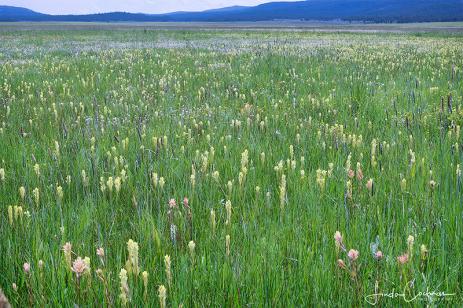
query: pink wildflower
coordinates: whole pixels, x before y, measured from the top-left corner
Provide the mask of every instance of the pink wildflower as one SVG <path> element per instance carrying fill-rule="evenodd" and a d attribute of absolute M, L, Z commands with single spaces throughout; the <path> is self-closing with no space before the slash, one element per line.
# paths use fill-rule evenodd
<path fill-rule="evenodd" d="M 402 265 L 406 264 L 409 260 L 409 256 L 406 252 L 405 254 L 398 256 L 397 259 L 400 265 Z"/>
<path fill-rule="evenodd" d="M 380 252 L 379 249 L 375 254 L 374 256 L 377 261 L 378 259 L 378 261 L 382 259 L 383 258 L 383 254 L 381 250 Z"/>
<path fill-rule="evenodd" d="M 25 273 L 28 274 L 30 273 L 30 268 L 31 268 L 30 264 L 26 262 L 25 264 L 24 262 L 23 268 Z"/>
<path fill-rule="evenodd" d="M 80 257 L 79 257 L 73 262 L 72 271 L 75 272 L 78 278 L 84 273 L 87 268 L 87 265 L 84 260 Z"/>
<path fill-rule="evenodd" d="M 353 249 L 351 249 L 350 251 L 349 249 L 348 256 L 351 261 L 355 261 L 357 260 L 359 256 L 359 252 L 357 250 Z"/>
<path fill-rule="evenodd" d="M 169 200 L 169 207 L 171 208 L 175 208 L 176 206 L 176 200 L 172 198 L 172 199 Z"/>
<path fill-rule="evenodd" d="M 103 248 L 101 247 L 99 248 L 97 248 L 96 253 L 100 258 L 103 258 L 105 256 L 105 252 Z"/>

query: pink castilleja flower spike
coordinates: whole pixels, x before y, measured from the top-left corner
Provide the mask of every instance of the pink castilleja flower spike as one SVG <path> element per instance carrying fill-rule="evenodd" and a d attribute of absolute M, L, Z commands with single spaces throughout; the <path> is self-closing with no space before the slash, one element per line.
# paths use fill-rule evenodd
<path fill-rule="evenodd" d="M 336 242 L 341 243 L 342 243 L 342 234 L 338 231 L 336 231 L 334 235 L 334 238 Z"/>
<path fill-rule="evenodd" d="M 337 265 L 342 269 L 346 269 L 346 266 L 343 260 L 342 259 L 338 259 L 337 261 Z"/>
<path fill-rule="evenodd" d="M 383 254 L 381 250 L 380 252 L 379 249 L 375 254 L 375 259 L 379 261 L 380 260 L 383 258 Z"/>
<path fill-rule="evenodd" d="M 355 174 L 353 170 L 351 169 L 349 169 L 348 174 L 348 176 L 351 180 L 355 175 Z"/>
<path fill-rule="evenodd" d="M 184 197 L 183 202 L 183 204 L 185 207 L 189 207 L 189 201 L 187 197 Z"/>
<path fill-rule="evenodd" d="M 30 273 L 30 268 L 31 268 L 30 264 L 26 262 L 26 263 L 23 264 L 23 268 L 25 273 L 28 274 Z"/>
<path fill-rule="evenodd" d="M 103 258 L 105 255 L 104 249 L 101 247 L 99 248 L 97 248 L 96 253 L 100 258 Z"/>
<path fill-rule="evenodd" d="M 172 199 L 169 200 L 169 207 L 171 208 L 175 208 L 176 206 L 176 200 L 172 198 Z"/>
<path fill-rule="evenodd" d="M 359 252 L 358 251 L 354 249 L 350 249 L 348 253 L 348 256 L 351 261 L 355 261 L 357 260 L 359 256 Z"/>
<path fill-rule="evenodd" d="M 63 246 L 62 248 L 64 252 L 69 253 L 71 253 L 72 249 L 72 244 L 70 242 L 66 242 Z"/>
<path fill-rule="evenodd" d="M 79 257 L 73 262 L 72 271 L 75 272 L 78 278 L 84 273 L 87 268 L 87 265 L 84 260 L 80 257 Z"/>
<path fill-rule="evenodd" d="M 363 173 L 361 169 L 357 169 L 357 180 L 360 181 L 363 179 Z"/>
<path fill-rule="evenodd" d="M 398 263 L 401 265 L 403 265 L 407 263 L 409 259 L 409 257 L 407 253 L 404 254 L 397 257 Z"/>
<path fill-rule="evenodd" d="M 345 250 L 343 242 L 343 238 L 341 233 L 338 231 L 336 231 L 334 235 L 335 242 L 336 246 L 338 249 L 342 249 Z"/>

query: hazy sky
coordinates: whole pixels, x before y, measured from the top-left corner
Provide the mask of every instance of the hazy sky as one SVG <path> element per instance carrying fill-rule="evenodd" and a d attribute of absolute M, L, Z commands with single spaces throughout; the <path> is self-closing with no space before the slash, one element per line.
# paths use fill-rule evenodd
<path fill-rule="evenodd" d="M 133 12 L 152 13 L 162 13 L 176 11 L 197 11 L 236 5 L 250 6 L 273 1 L 297 1 L 295 0 L 0 0 L 0 5 L 8 5 L 24 7 L 43 13 L 58 14 L 81 14 L 98 12 L 119 11 Z"/>

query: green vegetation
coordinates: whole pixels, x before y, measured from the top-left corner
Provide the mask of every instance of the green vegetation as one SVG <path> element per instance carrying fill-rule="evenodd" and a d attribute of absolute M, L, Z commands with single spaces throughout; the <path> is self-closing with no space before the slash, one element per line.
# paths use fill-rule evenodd
<path fill-rule="evenodd" d="M 0 286 L 13 305 L 66 306 L 161 306 L 165 297 L 167 307 L 235 306 L 364 306 L 373 302 L 386 306 L 405 305 L 404 298 L 367 297 L 375 293 L 404 292 L 414 306 L 463 303 L 463 196 L 462 192 L 463 50 L 462 35 L 444 34 L 331 33 L 260 31 L 125 31 L 29 31 L 0 33 L 0 192 Z M 446 292 L 448 296 L 422 296 L 425 290 Z"/>

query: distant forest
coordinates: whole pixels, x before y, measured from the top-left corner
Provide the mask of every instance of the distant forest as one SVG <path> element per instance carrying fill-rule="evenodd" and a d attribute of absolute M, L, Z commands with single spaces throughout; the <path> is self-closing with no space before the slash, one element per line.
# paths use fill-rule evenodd
<path fill-rule="evenodd" d="M 0 21 L 67 21 L 90 22 L 178 22 L 186 21 L 213 22 L 288 20 L 308 20 L 329 21 L 333 20 L 354 21 L 387 23 L 396 22 L 400 23 L 415 22 L 463 21 L 463 0 L 309 0 L 297 2 L 272 2 L 252 7 L 235 7 L 199 12 L 178 12 L 166 14 L 150 14 L 117 12 L 83 15 L 51 15 L 39 13 L 23 8 L 7 6 L 0 6 Z"/>

